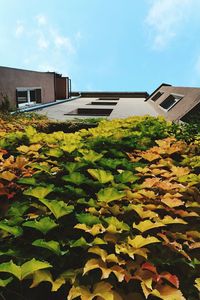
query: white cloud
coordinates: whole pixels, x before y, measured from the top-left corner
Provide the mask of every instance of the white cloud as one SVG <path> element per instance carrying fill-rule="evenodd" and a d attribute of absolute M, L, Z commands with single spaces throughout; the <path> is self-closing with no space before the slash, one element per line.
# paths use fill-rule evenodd
<path fill-rule="evenodd" d="M 150 8 L 145 21 L 151 36 L 153 36 L 153 48 L 159 50 L 164 49 L 171 40 L 176 36 L 185 20 L 187 20 L 188 14 L 191 6 L 197 0 L 152 0 Z"/>
<path fill-rule="evenodd" d="M 75 48 L 70 38 L 66 36 L 63 36 L 59 34 L 54 32 L 53 34 L 54 38 L 54 43 L 57 49 L 58 48 L 64 48 L 66 49 L 68 53 L 72 54 L 75 53 Z"/>
<path fill-rule="evenodd" d="M 43 34 L 39 34 L 39 39 L 38 37 L 37 43 L 40 49 L 47 49 L 49 45 L 49 42 L 48 41 Z"/>
<path fill-rule="evenodd" d="M 15 29 L 15 36 L 18 38 L 22 36 L 25 30 L 25 28 L 22 22 L 20 21 L 18 21 Z"/>
<path fill-rule="evenodd" d="M 45 15 L 41 14 L 40 14 L 36 16 L 36 18 L 38 25 L 42 26 L 47 24 L 47 19 Z"/>

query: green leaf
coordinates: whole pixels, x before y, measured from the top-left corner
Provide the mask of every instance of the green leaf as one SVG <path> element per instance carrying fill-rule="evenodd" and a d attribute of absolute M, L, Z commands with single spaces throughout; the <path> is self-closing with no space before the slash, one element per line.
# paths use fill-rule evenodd
<path fill-rule="evenodd" d="M 12 205 L 8 210 L 7 215 L 10 216 L 14 216 L 14 217 L 18 216 L 22 216 L 28 209 L 30 207 L 28 203 L 26 202 L 16 202 L 12 203 Z"/>
<path fill-rule="evenodd" d="M 32 221 L 28 221 L 22 224 L 22 225 L 26 227 L 35 228 L 35 229 L 40 231 L 41 232 L 45 235 L 47 232 L 54 228 L 58 226 L 58 224 L 53 220 L 49 217 L 44 217 L 46 218 L 43 218 L 38 221 L 36 220 Z"/>
<path fill-rule="evenodd" d="M 92 163 L 102 158 L 103 156 L 103 154 L 98 153 L 92 150 L 82 149 L 78 151 L 83 154 L 83 157 L 82 158 L 87 161 L 92 162 Z"/>
<path fill-rule="evenodd" d="M 42 199 L 46 197 L 47 195 L 53 191 L 54 187 L 54 185 L 49 185 L 45 187 L 39 186 L 40 187 L 31 188 L 27 190 L 24 191 L 24 194 L 30 196 L 32 196 L 38 199 Z"/>
<path fill-rule="evenodd" d="M 5 256 L 3 255 L 8 256 L 16 256 L 16 252 L 11 249 L 9 249 L 5 251 L 0 251 L 0 256 Z"/>
<path fill-rule="evenodd" d="M 135 175 L 130 171 L 123 171 L 122 173 L 116 176 L 117 180 L 122 183 L 130 183 L 128 182 L 132 183 L 138 180 L 139 178 L 139 177 Z"/>
<path fill-rule="evenodd" d="M 124 192 L 118 191 L 117 189 L 110 187 L 112 188 L 109 188 L 101 189 L 97 194 L 98 201 L 104 202 L 108 203 L 112 201 L 118 200 L 124 197 L 127 194 Z"/>
<path fill-rule="evenodd" d="M 25 126 L 25 132 L 28 137 L 30 137 L 34 136 L 37 132 L 35 128 L 31 126 L 27 126 L 26 128 Z"/>
<path fill-rule="evenodd" d="M 91 214 L 87 213 L 79 213 L 81 214 L 76 214 L 76 216 L 77 220 L 81 223 L 83 223 L 89 226 L 93 226 L 92 225 L 101 223 L 100 219 L 97 217 Z"/>
<path fill-rule="evenodd" d="M 48 242 L 43 239 L 39 239 L 35 240 L 32 244 L 32 245 L 39 247 L 45 248 L 51 251 L 57 255 L 61 255 L 61 253 L 60 246 L 58 242 L 53 240 L 49 241 Z"/>
<path fill-rule="evenodd" d="M 39 199 L 44 205 L 48 207 L 49 210 L 53 213 L 56 218 L 57 219 L 65 215 L 69 214 L 74 210 L 74 206 L 70 205 L 67 205 L 64 201 L 50 200 L 51 201 L 44 199 Z"/>
<path fill-rule="evenodd" d="M 23 184 L 29 185 L 33 185 L 33 186 L 37 184 L 36 181 L 37 180 L 33 177 L 28 177 L 30 178 L 21 178 L 18 180 L 17 181 L 18 183 Z"/>
<path fill-rule="evenodd" d="M 70 175 L 65 175 L 61 178 L 65 181 L 73 183 L 77 185 L 79 185 L 85 183 L 87 180 L 87 178 L 82 174 L 78 172 L 74 172 L 72 173 L 68 174 Z"/>
<path fill-rule="evenodd" d="M 67 162 L 66 166 L 65 164 L 64 166 L 66 170 L 70 173 L 72 173 L 81 168 L 85 166 L 87 164 L 80 162 Z"/>
<path fill-rule="evenodd" d="M 22 280 L 29 275 L 35 273 L 33 272 L 43 269 L 50 268 L 53 266 L 47 262 L 43 262 L 35 259 L 34 257 L 32 260 L 28 261 L 21 266 L 21 278 Z"/>
<path fill-rule="evenodd" d="M 80 238 L 79 239 L 75 241 L 71 241 L 70 243 L 70 247 L 74 248 L 75 247 L 84 247 L 82 248 L 87 247 L 92 245 L 90 244 L 86 241 L 84 237 L 82 237 Z"/>
<path fill-rule="evenodd" d="M 63 151 L 57 148 L 51 148 L 46 152 L 44 153 L 48 156 L 49 156 L 58 158 L 62 156 L 63 155 Z"/>
<path fill-rule="evenodd" d="M 99 169 L 89 169 L 87 170 L 90 175 L 101 183 L 103 184 L 114 180 L 114 176 L 108 171 L 103 170 Z"/>
<path fill-rule="evenodd" d="M 4 231 L 8 232 L 16 237 L 20 236 L 21 234 L 22 236 L 23 231 L 21 227 L 17 226 L 10 226 L 6 224 L 8 222 L 4 221 L 1 221 L 0 224 L 0 229 L 4 230 Z"/>
<path fill-rule="evenodd" d="M 2 280 L 4 279 L 0 279 L 0 287 L 6 287 L 13 279 L 14 278 L 10 277 L 7 279 Z"/>
<path fill-rule="evenodd" d="M 13 275 L 19 279 L 20 281 L 21 279 L 21 267 L 16 265 L 17 264 L 14 264 L 12 260 L 11 261 L 0 264 L 0 273 L 9 273 Z"/>
<path fill-rule="evenodd" d="M 76 144 L 67 144 L 69 145 L 64 145 L 59 148 L 65 152 L 71 153 L 77 149 L 78 147 L 78 145 Z"/>

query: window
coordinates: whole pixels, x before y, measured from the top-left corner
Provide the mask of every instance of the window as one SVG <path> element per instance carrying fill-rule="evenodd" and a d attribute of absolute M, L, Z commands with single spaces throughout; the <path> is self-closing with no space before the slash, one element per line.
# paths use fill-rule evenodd
<path fill-rule="evenodd" d="M 150 98 L 152 99 L 150 100 L 155 101 L 163 95 L 163 92 L 158 92 Z"/>
<path fill-rule="evenodd" d="M 182 95 L 176 95 L 172 94 L 168 96 L 160 105 L 163 109 L 167 110 L 167 111 L 171 109 L 176 103 L 180 101 L 183 97 Z"/>
<path fill-rule="evenodd" d="M 112 101 L 114 102 L 110 101 L 111 102 L 107 101 L 101 101 L 103 102 L 99 101 L 93 101 L 93 102 L 86 104 L 89 105 L 112 105 L 112 106 L 117 104 L 117 102 L 116 102 Z"/>
<path fill-rule="evenodd" d="M 199 122 L 200 118 L 200 103 L 199 103 L 194 107 L 181 118 L 181 121 L 186 122 Z"/>
<path fill-rule="evenodd" d="M 16 93 L 17 103 L 19 107 L 21 106 L 34 104 L 35 103 L 41 103 L 41 88 L 17 88 Z"/>
<path fill-rule="evenodd" d="M 71 115 L 88 116 L 109 116 L 113 110 L 114 109 L 107 109 L 103 108 L 105 109 L 89 108 L 78 108 L 78 109 L 68 112 L 70 113 L 63 114 L 66 115 Z"/>

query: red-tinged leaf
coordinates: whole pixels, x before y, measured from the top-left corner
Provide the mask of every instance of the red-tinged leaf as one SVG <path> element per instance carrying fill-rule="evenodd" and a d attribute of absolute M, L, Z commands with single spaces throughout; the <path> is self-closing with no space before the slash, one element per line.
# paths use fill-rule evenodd
<path fill-rule="evenodd" d="M 179 288 L 179 280 L 177 276 L 175 275 L 173 275 L 167 272 L 164 272 L 160 274 L 160 278 L 162 278 L 166 280 L 171 283 L 171 284 L 177 288 Z"/>
<path fill-rule="evenodd" d="M 141 269 L 142 267 L 143 270 L 147 270 L 152 272 L 153 273 L 157 274 L 157 272 L 156 267 L 151 264 L 152 263 L 146 262 L 142 265 Z"/>

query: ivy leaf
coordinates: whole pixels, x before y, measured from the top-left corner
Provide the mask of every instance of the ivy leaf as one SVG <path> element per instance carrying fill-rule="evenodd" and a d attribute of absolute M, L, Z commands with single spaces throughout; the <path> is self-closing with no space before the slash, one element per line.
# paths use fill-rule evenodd
<path fill-rule="evenodd" d="M 158 238 L 151 236 L 147 236 L 146 238 L 142 237 L 144 236 L 139 235 L 135 236 L 132 240 L 129 236 L 128 238 L 128 242 L 132 247 L 137 248 L 135 249 L 142 248 L 144 246 L 154 243 L 160 243 L 161 241 L 157 239 Z"/>
<path fill-rule="evenodd" d="M 39 199 L 44 205 L 48 207 L 48 208 L 53 214 L 56 218 L 57 219 L 58 219 L 63 216 L 69 214 L 74 210 L 74 206 L 72 205 L 67 205 L 64 201 L 50 200 L 51 201 L 44 199 Z"/>
<path fill-rule="evenodd" d="M 13 279 L 14 278 L 10 277 L 7 279 L 2 280 L 4 279 L 0 279 L 0 287 L 6 287 Z"/>
<path fill-rule="evenodd" d="M 63 155 L 63 151 L 57 148 L 50 148 L 49 150 L 45 152 L 46 155 L 52 157 L 58 158 L 62 156 Z"/>
<path fill-rule="evenodd" d="M 101 223 L 100 219 L 96 216 L 92 215 L 88 213 L 79 213 L 81 214 L 76 214 L 76 219 L 81 223 L 83 223 L 87 225 L 92 226 L 92 225 Z"/>
<path fill-rule="evenodd" d="M 55 281 L 53 281 L 51 273 L 47 270 L 40 270 L 35 272 L 34 271 L 33 277 L 33 281 L 30 287 L 31 288 L 37 287 L 41 282 L 50 282 L 52 286 L 51 292 L 56 292 L 64 283 L 65 285 L 65 279 L 62 277 L 57 278 Z"/>
<path fill-rule="evenodd" d="M 195 281 L 195 286 L 198 290 L 200 293 L 200 278 L 196 278 Z"/>
<path fill-rule="evenodd" d="M 33 186 L 37 184 L 36 179 L 33 177 L 30 177 L 26 178 L 21 178 L 18 180 L 17 181 L 18 183 L 23 184 L 29 185 L 33 185 Z"/>
<path fill-rule="evenodd" d="M 96 152 L 92 150 L 82 149 L 78 151 L 82 154 L 83 154 L 83 157 L 82 158 L 87 161 L 94 163 L 95 161 L 100 160 L 103 156 L 103 154 L 99 153 Z"/>
<path fill-rule="evenodd" d="M 30 207 L 28 203 L 26 202 L 16 202 L 12 203 L 12 205 L 8 210 L 7 215 L 10 216 L 22 216 L 28 209 Z"/>
<path fill-rule="evenodd" d="M 109 226 L 106 228 L 106 232 L 107 231 L 111 233 L 115 233 L 124 231 L 128 231 L 130 230 L 130 226 L 129 228 L 128 224 L 124 223 L 123 221 L 119 221 L 117 218 L 112 216 L 113 217 L 108 217 L 103 219 L 108 223 Z"/>
<path fill-rule="evenodd" d="M 79 185 L 85 183 L 87 180 L 87 178 L 82 174 L 78 172 L 74 172 L 72 173 L 68 174 L 70 175 L 65 175 L 61 178 L 65 181 L 70 182 L 74 184 Z"/>
<path fill-rule="evenodd" d="M 157 289 L 153 291 L 157 291 L 159 294 L 155 295 L 157 296 L 163 300 L 173 300 L 171 299 L 180 300 L 186 300 L 186 299 L 181 292 L 181 291 L 173 287 L 166 285 L 162 285 L 158 287 L 157 288 Z M 152 294 L 154 294 L 153 292 Z"/>
<path fill-rule="evenodd" d="M 32 221 L 28 221 L 22 224 L 23 226 L 37 229 L 37 230 L 41 231 L 44 235 L 49 231 L 54 228 L 58 226 L 58 224 L 53 220 L 49 217 L 45 217 L 43 218 L 38 221 L 36 220 Z"/>
<path fill-rule="evenodd" d="M 61 253 L 60 246 L 58 242 L 53 240 L 49 241 L 48 242 L 43 239 L 39 239 L 35 240 L 32 244 L 32 245 L 39 247 L 45 248 L 51 251 L 57 255 L 61 255 Z"/>
<path fill-rule="evenodd" d="M 101 183 L 103 184 L 114 180 L 114 176 L 108 171 L 103 170 L 99 169 L 89 169 L 87 170 L 90 175 Z"/>
<path fill-rule="evenodd" d="M 132 209 L 138 214 L 141 219 L 146 219 L 146 218 L 150 219 L 158 217 L 158 214 L 150 210 L 145 209 L 141 204 L 136 205 L 132 205 L 132 204 L 128 206 L 128 211 L 130 208 L 130 210 Z"/>
<path fill-rule="evenodd" d="M 4 230 L 4 231 L 8 232 L 16 237 L 20 236 L 21 234 L 22 236 L 23 231 L 21 227 L 17 226 L 9 226 L 6 221 L 1 221 L 0 224 L 0 229 Z"/>
<path fill-rule="evenodd" d="M 81 168 L 85 166 L 85 163 L 81 162 L 67 162 L 66 166 L 65 164 L 64 166 L 66 170 L 70 173 L 72 173 Z"/>
<path fill-rule="evenodd" d="M 31 188 L 27 190 L 24 191 L 24 193 L 25 195 L 34 197 L 38 199 L 42 199 L 44 198 L 50 193 L 54 190 L 54 185 L 47 185 L 46 187 L 38 186 L 40 187 Z"/>
<path fill-rule="evenodd" d="M 11 261 L 0 264 L 0 273 L 9 273 L 13 275 L 19 279 L 20 281 L 21 279 L 21 267 L 13 263 L 12 259 Z"/>
<path fill-rule="evenodd" d="M 104 202 L 108 203 L 112 201 L 118 200 L 124 197 L 125 195 L 126 197 L 126 193 L 124 192 L 118 191 L 117 189 L 110 187 L 112 188 L 109 188 L 101 189 L 97 194 L 98 201 Z"/>
<path fill-rule="evenodd" d="M 91 300 L 95 299 L 110 300 L 122 300 L 121 296 L 116 292 L 112 290 L 112 288 L 113 286 L 107 282 L 103 281 L 102 281 L 94 285 L 93 292 L 90 292 L 90 290 L 83 286 L 73 286 L 69 292 L 69 294 L 67 300 L 72 300 L 76 298 L 81 297 L 81 300 Z"/>
<path fill-rule="evenodd" d="M 122 173 L 116 176 L 117 180 L 122 183 L 132 183 L 138 180 L 139 178 L 139 177 L 135 175 L 130 171 L 123 171 Z"/>
<path fill-rule="evenodd" d="M 71 248 L 78 247 L 83 247 L 81 248 L 88 247 L 90 245 L 92 244 L 90 244 L 86 241 L 84 237 L 82 237 L 77 240 L 75 241 L 70 241 L 70 246 Z"/>
<path fill-rule="evenodd" d="M 161 222 L 166 225 L 169 224 L 187 224 L 187 222 L 179 218 L 176 218 L 174 219 L 170 216 L 168 215 L 166 216 L 162 219 L 158 220 Z"/>
<path fill-rule="evenodd" d="M 77 149 L 78 147 L 78 145 L 76 144 L 67 144 L 69 145 L 64 145 L 59 148 L 65 152 L 71 153 Z"/>
<path fill-rule="evenodd" d="M 78 224 L 74 226 L 74 228 L 82 230 L 89 233 L 94 236 L 102 233 L 106 231 L 106 230 L 102 224 L 96 224 L 91 227 L 85 225 L 87 224 Z"/>
<path fill-rule="evenodd" d="M 134 223 L 133 224 L 133 228 L 135 228 L 141 232 L 143 233 L 143 232 L 156 228 L 165 226 L 166 225 L 160 222 L 156 222 L 156 223 L 150 221 L 150 220 L 146 220 L 141 222 L 137 225 Z"/>
<path fill-rule="evenodd" d="M 0 178 L 1 178 L 8 181 L 12 181 L 18 177 L 13 173 L 12 173 L 9 171 L 4 171 L 0 174 Z"/>

